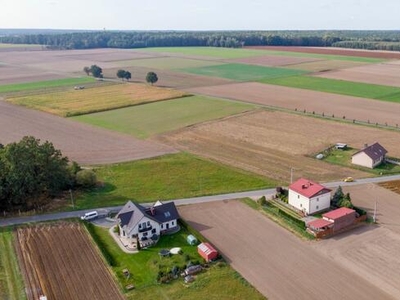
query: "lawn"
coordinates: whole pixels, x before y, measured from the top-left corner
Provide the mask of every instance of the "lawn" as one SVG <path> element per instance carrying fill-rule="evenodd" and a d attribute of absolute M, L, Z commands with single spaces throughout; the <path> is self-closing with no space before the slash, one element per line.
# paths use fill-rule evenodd
<path fill-rule="evenodd" d="M 311 90 L 347 95 L 358 97 L 368 98 L 393 102 L 400 102 L 400 88 L 395 87 L 346 81 L 306 76 L 291 76 L 291 77 L 264 79 L 259 80 L 259 82 L 264 83 Z"/>
<path fill-rule="evenodd" d="M 55 80 L 43 81 L 23 83 L 4 85 L 0 85 L 0 94 L 8 93 L 25 91 L 34 90 L 44 90 L 53 88 L 58 87 L 72 86 L 77 85 L 82 85 L 82 84 L 95 82 L 95 79 L 92 77 L 80 77 L 78 78 L 68 78 Z"/>
<path fill-rule="evenodd" d="M 43 46 L 41 45 L 25 44 L 14 44 L 0 43 L 0 48 L 40 48 Z"/>
<path fill-rule="evenodd" d="M 352 155 L 358 151 L 357 149 L 349 148 L 347 150 L 343 150 L 333 149 L 329 154 L 329 155 L 324 158 L 324 161 L 334 164 L 341 165 L 343 166 L 361 170 L 367 172 L 371 173 L 375 175 L 383 175 L 400 174 L 400 166 L 398 165 L 387 163 L 383 163 L 373 169 L 368 168 L 360 166 L 354 165 L 351 162 Z"/>
<path fill-rule="evenodd" d="M 65 91 L 27 96 L 9 98 L 7 100 L 15 104 L 21 105 L 62 116 L 71 116 L 107 110 L 135 105 L 143 103 L 181 97 L 187 95 L 183 92 L 171 89 L 155 87 L 146 84 L 130 83 L 116 84 L 76 90 L 72 89 Z"/>
<path fill-rule="evenodd" d="M 201 299 L 264 299 L 264 297 L 252 287 L 238 274 L 223 262 L 212 265 L 210 268 L 197 275 L 195 281 L 187 285 L 184 284 L 182 278 L 177 279 L 168 284 L 159 284 L 156 280 L 159 271 L 168 272 L 175 266 L 183 268 L 189 260 L 195 263 L 203 261 L 197 253 L 197 247 L 188 245 L 185 239 L 189 233 L 184 229 L 174 235 L 162 236 L 157 245 L 149 249 L 143 250 L 136 254 L 127 254 L 121 251 L 109 234 L 107 229 L 96 227 L 95 230 L 97 234 L 107 246 L 107 250 L 114 259 L 116 266 L 112 268 L 116 276 L 123 287 L 129 284 L 134 284 L 135 290 L 126 293 L 125 296 L 129 299 Z M 158 254 L 161 249 L 169 249 L 173 247 L 180 247 L 184 253 L 180 255 L 175 255 L 171 257 L 161 258 Z M 122 270 L 126 268 L 129 270 L 132 275 L 128 280 L 123 276 Z"/>
<path fill-rule="evenodd" d="M 0 232 L 0 299 L 26 299 L 23 280 L 21 272 L 18 263 L 17 258 L 13 244 L 14 238 L 13 234 L 11 229 L 2 228 Z"/>
<path fill-rule="evenodd" d="M 127 200 L 133 200 L 139 202 L 149 202 L 159 200 L 166 200 L 243 191 L 268 188 L 275 186 L 275 182 L 264 177 L 200 158 L 187 153 L 180 153 L 148 159 L 100 167 L 96 169 L 97 177 L 105 185 L 77 196 L 76 205 L 78 209 L 112 206 L 125 204 Z"/>
<path fill-rule="evenodd" d="M 141 49 L 141 51 L 148 52 L 159 52 L 176 53 L 185 55 L 213 57 L 214 58 L 229 59 L 249 57 L 257 56 L 261 56 L 267 54 L 263 51 L 246 49 L 231 48 L 213 47 L 159 47 L 157 48 L 149 48 Z"/>
<path fill-rule="evenodd" d="M 223 63 L 215 61 L 208 60 L 190 59 L 174 57 L 161 57 L 159 58 L 137 59 L 129 61 L 121 61 L 121 66 L 129 66 L 150 68 L 166 70 L 170 69 L 189 68 L 193 68 L 214 65 L 219 65 Z"/>
<path fill-rule="evenodd" d="M 191 125 L 197 123 L 215 119 L 235 114 L 255 108 L 256 106 L 238 102 L 200 96 L 192 96 L 166 101 L 152 103 L 144 105 L 130 107 L 85 115 L 74 117 L 74 119 L 83 122 L 121 132 L 129 134 L 139 138 L 146 138 L 153 135 L 169 131 Z"/>
<path fill-rule="evenodd" d="M 283 68 L 266 67 L 254 65 L 238 64 L 223 64 L 225 65 L 210 66 L 195 68 L 180 69 L 181 71 L 195 74 L 216 77 L 220 77 L 240 81 L 248 81 L 260 79 L 266 79 L 299 75 L 306 73 L 306 71 Z"/>

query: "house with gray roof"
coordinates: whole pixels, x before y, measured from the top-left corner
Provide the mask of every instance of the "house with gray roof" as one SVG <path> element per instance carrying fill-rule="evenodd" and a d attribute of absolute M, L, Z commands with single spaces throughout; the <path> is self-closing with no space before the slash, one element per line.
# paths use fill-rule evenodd
<path fill-rule="evenodd" d="M 352 164 L 358 165 L 373 169 L 374 168 L 379 165 L 385 161 L 385 157 L 387 153 L 387 150 L 381 146 L 378 142 L 375 142 L 375 143 L 369 146 L 367 145 L 362 149 L 352 155 Z"/>
<path fill-rule="evenodd" d="M 124 241 L 124 244 L 130 242 L 132 243 L 138 241 L 142 247 L 146 245 L 153 244 L 157 242 L 161 234 L 178 231 L 179 230 L 179 226 L 177 222 L 179 215 L 174 203 L 173 202 L 163 203 L 158 201 L 153 205 L 149 207 L 145 207 L 137 203 L 130 201 L 128 201 L 116 216 L 119 228 L 119 233 L 120 239 Z"/>

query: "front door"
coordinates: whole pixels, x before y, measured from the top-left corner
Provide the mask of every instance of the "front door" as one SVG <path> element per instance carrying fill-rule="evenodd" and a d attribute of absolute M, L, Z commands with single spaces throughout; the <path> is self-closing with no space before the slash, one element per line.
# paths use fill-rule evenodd
<path fill-rule="evenodd" d="M 166 224 L 166 228 L 168 231 L 169 227 L 169 223 Z"/>

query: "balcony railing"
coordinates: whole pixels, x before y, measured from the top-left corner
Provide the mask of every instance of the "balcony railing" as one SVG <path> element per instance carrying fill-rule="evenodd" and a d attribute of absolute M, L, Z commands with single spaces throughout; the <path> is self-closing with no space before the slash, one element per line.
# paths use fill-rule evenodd
<path fill-rule="evenodd" d="M 142 227 L 138 229 L 139 233 L 146 232 L 152 230 L 153 227 L 151 226 L 145 226 L 147 227 Z"/>

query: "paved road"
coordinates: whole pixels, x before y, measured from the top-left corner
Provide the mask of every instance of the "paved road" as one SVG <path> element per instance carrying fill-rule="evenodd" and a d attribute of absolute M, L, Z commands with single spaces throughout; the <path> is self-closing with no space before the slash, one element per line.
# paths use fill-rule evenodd
<path fill-rule="evenodd" d="M 197 203 L 203 203 L 217 201 L 229 200 L 249 197 L 252 198 L 259 198 L 262 196 L 271 197 L 275 192 L 275 188 L 271 189 L 267 189 L 243 192 L 216 195 L 190 198 L 178 199 L 167 201 L 164 202 L 174 201 L 176 205 L 185 205 Z M 25 217 L 7 218 L 0 218 L 0 227 L 29 223 L 63 219 L 79 217 L 85 213 L 96 209 L 91 209 L 87 210 L 83 210 L 66 212 L 29 216 Z M 325 187 L 334 188 L 340 185 L 345 186 L 351 186 L 370 183 L 376 183 L 393 180 L 400 180 L 400 175 L 394 175 L 390 176 L 385 176 L 372 178 L 360 179 L 353 182 L 334 182 L 324 183 Z M 115 206 L 113 207 L 108 207 L 97 209 L 98 213 L 106 215 L 110 212 L 118 212 L 123 206 Z M 149 205 L 153 203 L 147 203 L 145 205 Z"/>

